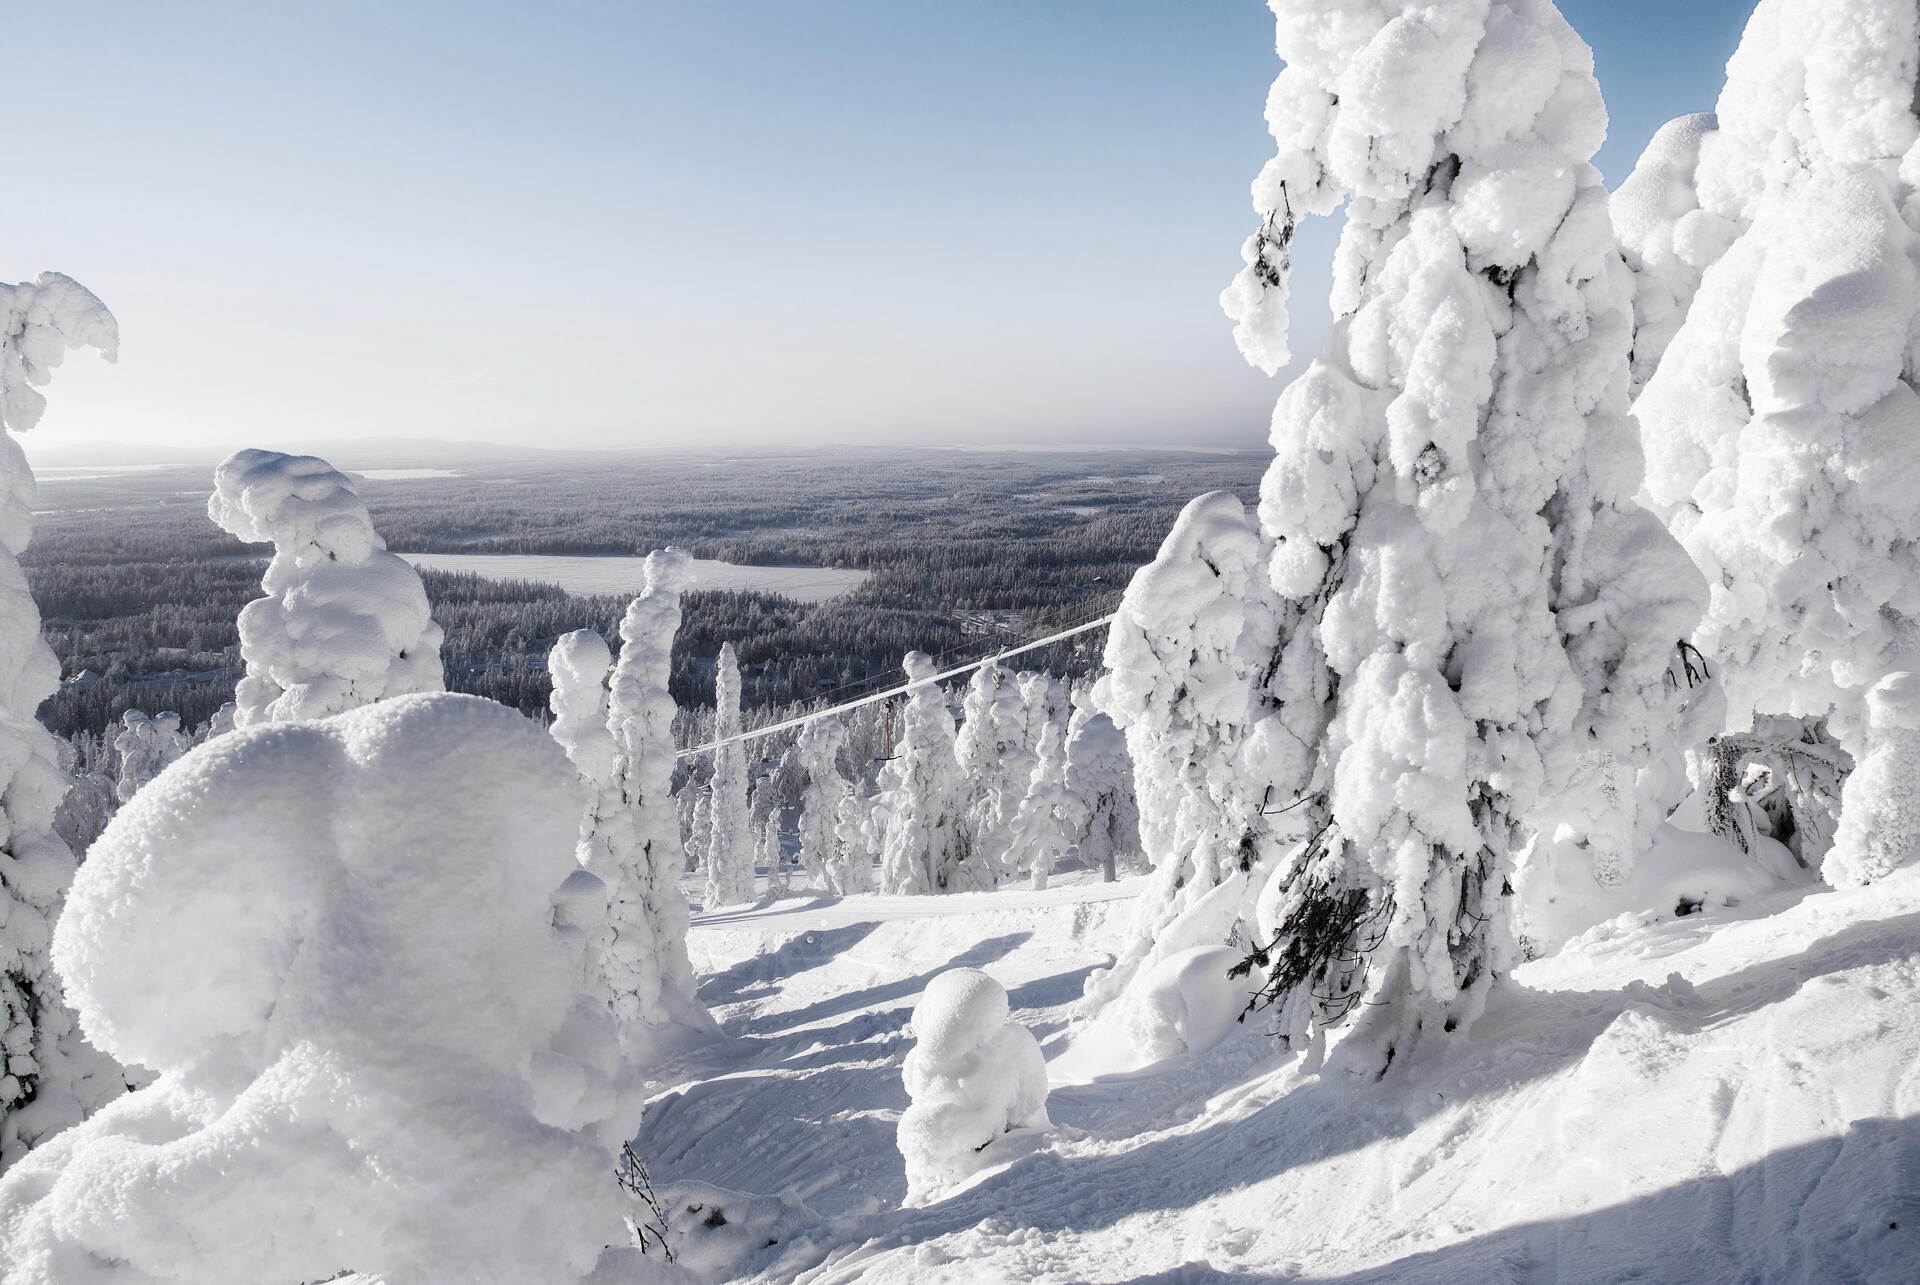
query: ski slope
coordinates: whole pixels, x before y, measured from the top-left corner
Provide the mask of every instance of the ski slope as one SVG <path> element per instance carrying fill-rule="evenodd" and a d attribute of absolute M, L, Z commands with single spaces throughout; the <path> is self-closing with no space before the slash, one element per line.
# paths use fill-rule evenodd
<path fill-rule="evenodd" d="M 650 1106 L 639 1142 L 668 1201 L 718 1188 L 787 1198 L 776 1242 L 709 1259 L 701 1279 L 872 1283 L 1093 1282 L 1115 1285 L 1251 1285 L 1255 1282 L 1913 1281 L 1920 1244 L 1920 874 L 1906 873 L 1863 891 L 1782 893 L 1677 919 L 1626 915 L 1521 970 L 1466 1041 L 1428 1052 L 1376 1084 L 1332 1083 L 1278 1052 L 1257 1025 L 1239 1029 L 1217 1048 L 1123 1075 L 1055 1085 L 1048 1106 L 1057 1129 L 1043 1145 L 932 1206 L 903 1212 L 904 1172 L 894 1141 L 910 1010 L 929 979 L 952 965 L 981 967 L 1007 987 L 1013 1008 L 1055 1064 L 1073 1039 L 1071 1010 L 1089 971 L 1109 960 L 1123 938 L 1137 881 L 942 898 L 797 899 L 696 919 L 690 940 L 705 999 L 731 1038 L 683 1061 Z"/>

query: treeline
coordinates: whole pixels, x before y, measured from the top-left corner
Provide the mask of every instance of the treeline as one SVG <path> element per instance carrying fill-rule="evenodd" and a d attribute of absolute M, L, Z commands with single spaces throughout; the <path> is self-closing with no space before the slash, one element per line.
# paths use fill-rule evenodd
<path fill-rule="evenodd" d="M 32 585 L 66 681 L 42 710 L 43 721 L 60 735 L 99 734 L 129 709 L 179 712 L 188 726 L 199 726 L 229 700 L 242 671 L 236 623 L 241 606 L 258 595 L 262 561 L 226 563 L 143 563 L 123 568 L 35 567 Z M 893 680 L 904 652 L 916 648 L 944 654 L 976 654 L 994 641 L 948 617 L 839 600 L 809 606 L 771 593 L 695 591 L 685 598 L 685 621 L 676 642 L 671 683 L 676 701 L 690 707 L 712 702 L 713 664 L 722 643 L 733 640 L 742 658 L 745 700 L 750 706 L 791 705 L 831 692 Z M 482 695 L 542 717 L 550 691 L 546 654 L 560 634 L 585 627 L 599 631 L 616 650 L 627 597 L 572 597 L 556 586 L 429 570 L 422 577 L 436 620 L 445 631 L 442 653 L 449 689 Z"/>
<path fill-rule="evenodd" d="M 836 600 L 809 606 L 772 593 L 693 591 L 683 598 L 684 620 L 675 644 L 669 689 L 682 707 L 709 705 L 713 698 L 713 665 L 723 642 L 734 641 L 743 669 L 743 702 L 750 707 L 794 705 L 827 693 L 894 677 L 908 649 L 959 652 L 982 640 L 951 618 Z M 551 687 L 545 667 L 546 653 L 560 635 L 581 628 L 595 629 L 619 652 L 618 625 L 630 599 L 611 596 L 573 597 L 551 585 L 484 580 L 469 573 L 423 572 L 436 619 L 447 633 L 442 649 L 449 689 L 482 695 L 536 715 L 545 711 Z"/>

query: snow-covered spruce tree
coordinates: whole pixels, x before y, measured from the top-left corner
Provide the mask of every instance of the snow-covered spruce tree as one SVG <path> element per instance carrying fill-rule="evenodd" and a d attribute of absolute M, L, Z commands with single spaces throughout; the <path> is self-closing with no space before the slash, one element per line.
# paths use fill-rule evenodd
<path fill-rule="evenodd" d="M 962 806 L 964 830 L 971 859 L 980 863 L 984 869 L 1007 874 L 1014 873 L 1007 865 L 1016 815 L 1035 761 L 1019 679 L 995 661 L 976 669 L 962 700 L 962 722 L 956 742 L 956 753 L 965 792 Z"/>
<path fill-rule="evenodd" d="M 965 791 L 956 751 L 956 730 L 945 692 L 935 680 L 936 666 L 926 652 L 914 651 L 906 654 L 902 665 L 911 686 L 902 715 L 902 731 L 892 759 L 883 768 L 874 816 L 880 829 L 881 891 L 894 894 L 920 894 L 986 890 L 994 886 L 993 872 L 969 857 L 962 813 Z"/>
<path fill-rule="evenodd" d="M 1884 768 L 1904 734 L 1899 700 L 1877 702 L 1893 723 L 1878 729 L 1869 695 L 1898 674 L 1920 671 L 1920 485 L 1920 406 L 1912 347 L 1920 301 L 1920 119 L 1915 112 L 1920 16 L 1907 0 L 1762 0 L 1748 25 L 1713 117 L 1668 127 L 1616 201 L 1616 213 L 1640 270 L 1642 328 L 1657 347 L 1667 300 L 1684 316 L 1634 407 L 1648 440 L 1647 494 L 1705 574 L 1712 596 L 1696 641 L 1725 677 L 1734 732 L 1772 730 L 1750 765 L 1820 739 L 1823 716 L 1846 755 L 1882 764 L 1842 787 L 1840 827 L 1849 837 L 1826 857 L 1825 874 L 1834 883 L 1860 882 L 1893 851 L 1913 851 L 1920 835 L 1905 837 L 1870 831 L 1911 814 L 1887 791 L 1899 775 Z M 1848 819 L 1855 806 L 1880 818 L 1869 828 Z M 1823 845 L 1793 834 L 1805 856 Z M 1765 716 L 1795 717 L 1798 728 Z"/>
<path fill-rule="evenodd" d="M 386 548 L 348 478 L 320 458 L 244 449 L 218 466 L 207 512 L 214 522 L 246 543 L 272 542 L 275 551 L 262 582 L 267 596 L 248 603 L 238 618 L 240 645 L 247 672 L 236 688 L 234 726 L 323 717 L 402 694 L 443 690 L 444 677 L 438 650 L 443 630 L 433 621 L 418 571 Z"/>
<path fill-rule="evenodd" d="M 870 837 L 875 800 L 859 793 L 859 786 L 849 781 L 842 784 L 840 798 L 833 811 L 833 833 L 834 845 L 827 885 L 837 895 L 850 895 L 872 891 L 875 883 L 875 850 Z"/>
<path fill-rule="evenodd" d="M 1048 1084 L 1045 1060 L 1032 1033 L 1011 1018 L 1006 990 L 984 972 L 970 968 L 952 968 L 932 980 L 914 1009 L 911 1025 L 916 1041 L 901 1069 L 911 1103 L 901 1115 L 896 1139 L 906 1164 L 909 1205 L 928 1203 L 980 1170 L 1017 1155 L 1018 1136 L 1032 1136 L 1051 1127 L 1046 1107 Z"/>
<path fill-rule="evenodd" d="M 805 785 L 806 775 L 797 746 L 789 745 L 774 764 L 760 776 L 751 795 L 750 822 L 756 829 L 763 828 L 768 814 L 799 806 Z"/>
<path fill-rule="evenodd" d="M 838 886 L 838 871 L 836 830 L 837 810 L 849 784 L 838 772 L 837 760 L 846 743 L 846 729 L 837 717 L 825 717 L 806 724 L 800 729 L 794 748 L 806 778 L 799 809 L 799 856 L 811 887 L 837 896 L 848 890 Z"/>
<path fill-rule="evenodd" d="M 180 715 L 171 711 L 150 717 L 140 710 L 128 710 L 122 717 L 121 730 L 114 736 L 114 747 L 120 762 L 114 791 L 117 802 L 124 804 L 142 787 L 189 750 L 189 740 L 180 730 Z"/>
<path fill-rule="evenodd" d="M 1243 504 L 1230 493 L 1215 491 L 1188 503 L 1151 563 L 1134 574 L 1110 628 L 1105 654 L 1106 673 L 1095 687 L 1094 699 L 1124 733 L 1134 772 L 1140 838 L 1155 873 L 1138 899 L 1128 939 L 1113 967 L 1093 974 L 1086 985 L 1090 1010 L 1102 1007 L 1125 990 L 1148 957 L 1246 936 L 1241 922 L 1250 917 L 1254 874 L 1274 852 L 1271 822 L 1291 819 L 1271 797 L 1273 772 L 1262 765 L 1270 752 L 1274 710 L 1267 693 L 1280 608 L 1267 578 L 1269 546 Z M 1286 714 L 1316 715 L 1318 704 L 1308 700 Z"/>
<path fill-rule="evenodd" d="M 103 738 L 83 733 L 56 746 L 67 782 L 64 794 L 56 811 L 53 830 L 73 855 L 83 856 L 120 806 L 116 794 L 116 772 L 107 766 L 111 754 L 110 743 Z"/>
<path fill-rule="evenodd" d="M 1070 686 L 1045 672 L 1023 671 L 1017 677 L 1026 728 L 1026 747 L 1031 761 L 1038 756 L 1040 743 L 1047 727 L 1057 721 L 1065 731 L 1073 712 Z"/>
<path fill-rule="evenodd" d="M 591 1031 L 574 1024 L 586 945 L 558 903 L 593 877 L 575 866 L 575 774 L 549 737 L 513 711 L 475 697 L 434 693 L 381 702 L 334 719 L 243 728 L 198 748 L 124 807 L 80 868 L 52 951 L 88 1030 L 117 1055 L 158 1072 L 158 1079 L 34 1150 L 0 1179 L 4 1285 L 178 1281 L 326 1281 L 356 1271 L 418 1284 L 580 1280 L 623 1235 L 613 1162 L 624 1133 L 603 1128 L 615 1105 L 611 1023 Z"/>
<path fill-rule="evenodd" d="M 645 565 L 646 585 L 622 617 L 622 650 L 616 666 L 605 642 L 590 630 L 577 631 L 558 640 L 548 662 L 553 681 L 551 730 L 588 786 L 589 806 L 580 826 L 579 860 L 606 886 L 608 905 L 594 954 L 602 973 L 601 994 L 613 1014 L 623 1054 L 637 1068 L 714 1031 L 714 1024 L 697 998 L 686 943 L 689 914 L 678 881 L 684 862 L 678 814 L 670 791 L 675 759 L 673 724 L 676 708 L 668 689 L 672 643 L 680 625 L 681 596 L 691 581 L 690 557 L 672 548 L 651 553 Z"/>
<path fill-rule="evenodd" d="M 1124 736 L 1105 713 L 1076 709 L 1067 745 L 1064 817 L 1068 841 L 1078 846 L 1080 858 L 1088 868 L 1100 870 L 1104 881 L 1113 882 L 1122 867 L 1131 868 L 1140 856 L 1139 820 L 1134 798 L 1133 768 Z"/>
<path fill-rule="evenodd" d="M 768 811 L 757 832 L 755 851 L 755 863 L 767 869 L 767 888 L 769 896 L 782 895 L 788 890 L 787 874 L 782 866 L 781 811 L 777 807 Z"/>
<path fill-rule="evenodd" d="M 1032 889 L 1046 889 L 1053 870 L 1072 842 L 1069 832 L 1072 810 L 1067 797 L 1065 723 L 1057 719 L 1044 725 L 1033 771 L 1013 824 L 1006 863 L 1009 871 L 1023 869 L 1029 874 Z"/>
<path fill-rule="evenodd" d="M 698 790 L 692 806 L 690 824 L 686 832 L 687 870 L 704 872 L 712 834 L 712 798 L 710 788 L 703 785 Z"/>
<path fill-rule="evenodd" d="M 741 684 L 735 649 L 730 642 L 722 645 L 716 666 L 715 735 L 720 747 L 715 751 L 710 786 L 711 819 L 707 857 L 706 908 L 747 903 L 754 900 L 755 839 L 749 822 L 746 763 L 741 735 Z"/>
<path fill-rule="evenodd" d="M 1282 394 L 1274 419 L 1275 460 L 1262 487 L 1261 526 L 1273 545 L 1270 582 L 1286 601 L 1268 671 L 1282 711 L 1325 735 L 1277 738 L 1275 796 L 1301 812 L 1310 836 L 1278 868 L 1261 904 L 1272 942 L 1255 955 L 1284 1034 L 1300 1037 L 1355 1016 L 1342 1054 L 1356 1074 L 1382 1071 L 1423 1033 L 1466 1028 L 1513 955 L 1507 879 L 1536 805 L 1569 789 L 1607 792 L 1634 822 L 1611 834 L 1564 835 L 1604 879 L 1627 868 L 1660 819 L 1638 808 L 1637 784 L 1667 712 L 1663 681 L 1670 649 L 1698 620 L 1699 578 L 1656 521 L 1632 502 L 1643 470 L 1627 407 L 1631 277 L 1613 239 L 1602 182 L 1589 161 L 1606 127 L 1589 51 L 1548 0 L 1397 2 L 1344 10 L 1335 23 L 1319 0 L 1272 0 L 1283 70 L 1269 99 L 1269 125 L 1280 147 L 1254 187 L 1265 225 L 1246 247 L 1247 268 L 1223 297 L 1243 353 L 1270 372 L 1288 362 L 1283 278 L 1296 219 L 1348 206 L 1335 266 L 1334 328 L 1320 357 Z"/>
<path fill-rule="evenodd" d="M 18 560 L 32 534 L 33 475 L 15 435 L 34 428 L 45 408 L 42 387 L 70 349 L 93 348 L 110 361 L 117 356 L 117 325 L 103 303 L 66 276 L 47 272 L 31 283 L 0 285 L 0 751 L 0 1056 L 0 1169 L 12 1164 L 23 1152 L 96 1109 L 124 1088 L 115 1064 L 82 1040 L 48 957 L 48 940 L 75 868 L 73 854 L 52 830 L 65 785 L 57 741 L 36 719 L 37 707 L 59 687 L 59 664 L 40 634 L 40 617 Z"/>
<path fill-rule="evenodd" d="M 1884 679 L 1868 692 L 1868 749 L 1849 781 L 1837 836 L 1823 871 L 1828 881 L 1837 885 L 1867 885 L 1902 867 L 1920 862 L 1920 674 L 1903 670 Z"/>

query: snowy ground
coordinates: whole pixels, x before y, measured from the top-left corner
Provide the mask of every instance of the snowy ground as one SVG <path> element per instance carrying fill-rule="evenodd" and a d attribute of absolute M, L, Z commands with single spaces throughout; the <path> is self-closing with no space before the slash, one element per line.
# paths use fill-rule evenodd
<path fill-rule="evenodd" d="M 945 898 L 794 899 L 696 919 L 691 942 L 704 996 L 733 1038 L 691 1057 L 649 1111 L 641 1140 L 657 1180 L 799 1197 L 811 1210 L 778 1245 L 748 1255 L 732 1269 L 741 1278 L 827 1282 L 1072 1282 L 1245 1285 L 1273 1280 L 1526 1282 L 1760 1280 L 1912 1282 L 1920 1268 L 1920 874 L 1853 893 L 1785 893 L 1683 918 L 1599 928 L 1554 957 L 1527 966 L 1467 1042 L 1395 1070 L 1384 1084 L 1334 1085 L 1279 1056 L 1259 1028 L 1240 1030 L 1213 1051 L 1086 1084 L 1056 1084 L 1049 1104 L 1057 1134 L 1049 1144 L 925 1209 L 899 1210 L 906 1183 L 894 1140 L 910 1009 L 930 977 L 955 964 L 984 968 L 1004 985 L 1053 1062 L 1069 1043 L 1069 1007 L 1124 934 L 1134 882 Z"/>

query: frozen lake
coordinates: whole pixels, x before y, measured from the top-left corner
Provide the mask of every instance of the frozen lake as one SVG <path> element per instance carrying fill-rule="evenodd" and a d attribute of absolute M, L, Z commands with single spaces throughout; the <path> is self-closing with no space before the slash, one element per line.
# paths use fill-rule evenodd
<path fill-rule="evenodd" d="M 525 580 L 555 584 L 575 595 L 632 595 L 644 588 L 644 557 L 483 554 L 400 553 L 403 558 L 418 567 L 447 571 L 465 571 L 496 580 Z M 755 590 L 778 593 L 805 603 L 821 602 L 853 589 L 867 577 L 866 571 L 804 566 L 761 566 L 695 559 L 695 588 L 715 590 Z"/>

